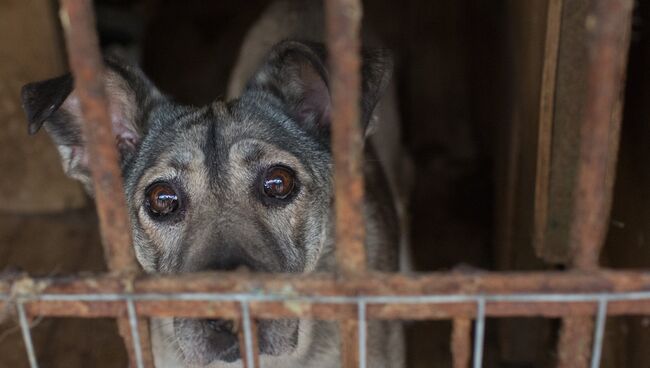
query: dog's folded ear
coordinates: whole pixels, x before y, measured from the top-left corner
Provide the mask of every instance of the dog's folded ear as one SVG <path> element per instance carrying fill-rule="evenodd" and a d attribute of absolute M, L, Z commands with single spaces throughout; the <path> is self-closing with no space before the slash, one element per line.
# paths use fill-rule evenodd
<path fill-rule="evenodd" d="M 322 44 L 297 41 L 283 41 L 274 47 L 261 67 L 247 84 L 244 95 L 264 91 L 273 95 L 280 100 L 289 115 L 306 129 L 323 134 L 329 134 L 331 105 L 326 49 Z M 367 49 L 362 51 L 362 98 L 360 102 L 361 112 L 361 123 L 365 129 L 369 124 L 374 109 L 390 80 L 392 74 L 393 62 L 390 52 L 384 49 Z"/>
<path fill-rule="evenodd" d="M 64 170 L 67 175 L 81 181 L 90 193 L 92 187 L 89 172 L 87 151 L 82 133 L 82 116 L 79 98 L 75 92 L 73 78 L 70 73 L 56 78 L 27 84 L 21 90 L 22 105 L 28 119 L 28 133 L 34 134 L 44 127 L 56 145 L 61 156 Z M 114 135 L 123 163 L 130 158 L 137 148 L 144 130 L 142 113 L 147 111 L 149 104 L 162 97 L 139 69 L 124 65 L 112 59 L 107 59 L 104 77 Z"/>

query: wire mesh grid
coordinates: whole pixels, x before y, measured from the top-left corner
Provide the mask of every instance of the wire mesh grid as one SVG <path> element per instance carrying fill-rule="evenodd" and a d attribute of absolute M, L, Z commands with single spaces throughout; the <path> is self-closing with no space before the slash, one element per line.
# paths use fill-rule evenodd
<path fill-rule="evenodd" d="M 629 0 L 595 0 L 593 9 L 594 23 L 590 39 L 590 93 L 586 102 L 588 114 L 583 121 L 581 156 L 583 160 L 577 187 L 584 190 L 578 195 L 574 227 L 575 270 L 564 273 L 448 275 L 379 275 L 365 272 L 363 218 L 359 208 L 363 195 L 363 176 L 361 172 L 361 134 L 357 127 L 359 87 L 359 35 L 361 8 L 359 0 L 329 0 L 325 3 L 333 101 L 333 150 L 335 165 L 337 259 L 342 271 L 340 275 L 295 277 L 274 275 L 204 275 L 190 281 L 186 275 L 164 279 L 137 275 L 124 201 L 114 201 L 114 194 L 123 190 L 112 137 L 103 83 L 101 79 L 102 66 L 90 0 L 61 0 L 61 20 L 66 37 L 71 68 L 75 75 L 85 119 L 84 135 L 95 149 L 90 158 L 103 240 L 112 276 L 87 278 L 0 280 L 0 304 L 15 304 L 30 366 L 39 367 L 30 331 L 30 315 L 83 315 L 89 317 L 111 316 L 117 318 L 130 355 L 131 365 L 139 368 L 153 366 L 148 335 L 147 317 L 191 312 L 192 316 L 220 316 L 240 319 L 243 327 L 240 336 L 242 360 L 247 368 L 259 366 L 255 319 L 293 317 L 357 321 L 356 329 L 341 331 L 343 344 L 353 342 L 355 348 L 341 357 L 345 367 L 367 367 L 368 319 L 454 319 L 453 355 L 455 368 L 467 365 L 469 347 L 473 342 L 472 367 L 482 367 L 486 316 L 595 316 L 595 326 L 585 338 L 592 342 L 590 366 L 596 368 L 600 362 L 607 315 L 650 313 L 650 273 L 597 271 L 597 256 L 602 245 L 611 189 L 596 184 L 607 171 L 607 163 L 591 159 L 603 144 L 603 131 L 612 119 L 611 107 L 620 90 L 624 67 L 616 62 L 626 50 L 619 37 L 629 26 L 631 4 Z M 152 301 L 164 305 L 151 308 Z M 474 320 L 473 337 L 469 320 Z M 282 292 L 288 285 L 293 292 Z M 318 309 L 324 305 L 335 308 Z"/>

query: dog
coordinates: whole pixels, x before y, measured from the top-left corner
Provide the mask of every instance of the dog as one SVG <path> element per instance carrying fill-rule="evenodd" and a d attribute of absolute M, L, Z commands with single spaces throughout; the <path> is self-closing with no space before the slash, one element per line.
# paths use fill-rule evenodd
<path fill-rule="evenodd" d="M 112 125 L 120 160 L 137 259 L 147 273 L 174 274 L 212 270 L 226 271 L 239 269 L 275 273 L 336 272 L 333 235 L 333 188 L 331 143 L 331 105 L 327 53 L 322 44 L 310 41 L 286 40 L 272 45 L 235 99 L 217 100 L 204 107 L 182 106 L 159 92 L 140 69 L 113 57 L 107 57 L 104 77 Z M 31 135 L 44 128 L 58 148 L 66 174 L 80 181 L 92 196 L 86 144 L 81 133 L 82 114 L 71 74 L 25 85 L 21 93 Z M 152 319 L 151 330 L 156 367 L 242 367 L 235 324 L 221 319 Z M 269 368 L 318 367 L 340 367 L 340 340 L 336 322 L 296 319 L 262 320 L 257 322 L 261 366 Z M 392 186 L 371 140 L 365 140 L 363 171 L 367 182 L 363 208 L 367 234 L 366 247 L 368 268 L 379 271 L 396 271 L 399 266 L 399 223 Z M 376 117 L 375 109 L 390 80 L 393 64 L 389 51 L 377 48 L 362 51 L 362 95 L 360 124 L 368 131 Z M 399 368 L 405 364 L 401 323 L 394 321 L 368 321 L 368 364 L 372 367 Z"/>

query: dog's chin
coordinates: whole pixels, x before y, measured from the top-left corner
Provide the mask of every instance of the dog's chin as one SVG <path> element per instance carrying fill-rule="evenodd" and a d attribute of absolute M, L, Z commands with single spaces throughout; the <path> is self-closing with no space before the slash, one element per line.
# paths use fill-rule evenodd
<path fill-rule="evenodd" d="M 221 361 L 231 363 L 237 361 L 241 356 L 238 340 L 238 327 L 230 321 L 215 319 L 196 319 L 174 318 L 174 333 L 186 364 L 193 366 L 206 366 L 217 361 Z M 257 322 L 258 342 L 260 354 L 276 356 L 291 354 L 296 348 L 298 341 L 298 320 L 262 320 Z"/>

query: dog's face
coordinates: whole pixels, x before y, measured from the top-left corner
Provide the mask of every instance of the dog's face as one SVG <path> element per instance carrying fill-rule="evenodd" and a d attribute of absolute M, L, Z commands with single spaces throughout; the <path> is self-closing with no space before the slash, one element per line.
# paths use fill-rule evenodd
<path fill-rule="evenodd" d="M 147 272 L 176 273 L 245 268 L 253 271 L 298 273 L 328 268 L 332 258 L 331 221 L 332 187 L 329 133 L 331 108 L 324 51 L 320 46 L 288 41 L 276 46 L 239 99 L 227 102 L 219 101 L 201 108 L 180 106 L 161 95 L 139 70 L 109 60 L 105 78 L 116 142 L 121 155 L 126 197 L 132 221 L 134 244 L 138 260 Z M 43 123 L 59 149 L 66 173 L 82 181 L 92 193 L 84 141 L 80 133 L 81 115 L 70 75 L 28 85 L 23 90 L 24 105 L 30 122 L 30 132 L 35 133 Z M 232 323 L 219 320 L 196 320 L 177 318 L 173 321 L 175 338 L 187 363 L 202 365 L 216 360 L 233 361 L 239 358 L 237 339 Z M 391 62 L 385 51 L 364 52 L 362 122 L 366 125 L 390 74 Z M 275 355 L 290 354 L 298 344 L 298 320 L 259 321 L 259 344 L 261 353 Z"/>

